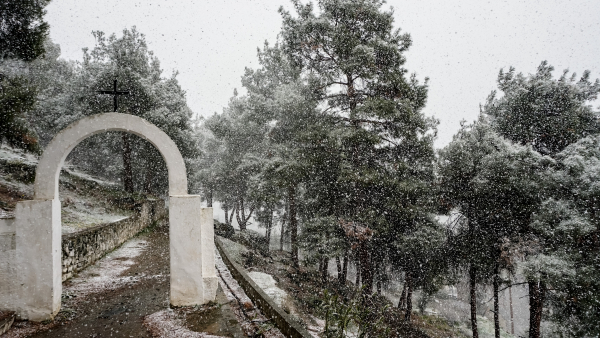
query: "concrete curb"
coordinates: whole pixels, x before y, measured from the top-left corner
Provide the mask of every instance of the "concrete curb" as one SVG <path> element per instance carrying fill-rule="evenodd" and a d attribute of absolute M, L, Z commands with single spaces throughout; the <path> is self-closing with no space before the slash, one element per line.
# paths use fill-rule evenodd
<path fill-rule="evenodd" d="M 298 338 L 313 338 L 313 336 L 290 316 L 286 313 L 249 277 L 244 269 L 233 261 L 229 256 L 219 238 L 215 236 L 215 244 L 220 253 L 223 260 L 229 269 L 232 275 L 244 290 L 248 296 L 263 313 L 268 319 L 269 317 L 285 337 Z"/>

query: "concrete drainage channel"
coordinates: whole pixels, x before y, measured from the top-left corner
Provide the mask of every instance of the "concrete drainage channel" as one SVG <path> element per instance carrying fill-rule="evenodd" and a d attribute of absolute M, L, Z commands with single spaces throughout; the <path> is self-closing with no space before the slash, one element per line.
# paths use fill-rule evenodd
<path fill-rule="evenodd" d="M 244 269 L 233 261 L 223 247 L 223 245 L 219 238 L 215 237 L 215 244 L 224 262 L 232 275 L 248 296 L 267 318 L 270 318 L 285 337 L 298 338 L 314 338 L 311 334 L 298 323 L 294 320 L 276 304 L 247 274 Z"/>

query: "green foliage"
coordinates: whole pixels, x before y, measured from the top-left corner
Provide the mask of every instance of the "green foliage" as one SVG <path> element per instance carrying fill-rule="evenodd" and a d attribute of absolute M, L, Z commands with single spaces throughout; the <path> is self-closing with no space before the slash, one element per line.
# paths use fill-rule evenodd
<path fill-rule="evenodd" d="M 97 45 L 90 51 L 85 48 L 83 64 L 73 68 L 73 75 L 69 81 L 78 84 L 65 88 L 67 92 L 64 97 L 65 106 L 74 105 L 77 109 L 66 111 L 55 126 L 57 132 L 70 123 L 85 116 L 113 111 L 112 97 L 98 94 L 98 90 L 107 90 L 112 88 L 114 79 L 118 80 L 119 90 L 128 90 L 132 94 L 119 97 L 119 112 L 139 116 L 151 122 L 165 132 L 175 142 L 184 158 L 188 163 L 199 155 L 197 139 L 193 134 L 191 121 L 192 113 L 186 103 L 185 94 L 178 82 L 175 74 L 167 78 L 163 77 L 159 61 L 147 47 L 145 36 L 133 28 L 124 30 L 121 38 L 114 35 L 106 36 L 101 32 L 93 32 Z M 93 136 L 83 141 L 70 155 L 70 160 L 80 167 L 97 174 L 113 179 L 123 178 L 126 182 L 128 175 L 136 191 L 163 193 L 167 187 L 167 169 L 162 156 L 155 147 L 143 139 L 133 136 L 124 136 L 117 131 Z M 125 166 L 125 156 L 131 156 L 131 168 L 129 172 L 123 170 Z M 130 143 L 129 149 L 125 145 L 125 141 Z"/>
<path fill-rule="evenodd" d="M 394 251 L 392 255 L 392 265 L 396 268 L 411 276 L 411 286 L 415 289 L 421 289 L 424 294 L 429 295 L 436 293 L 444 284 L 447 276 L 446 273 L 448 264 L 447 251 L 447 240 L 445 232 L 439 224 L 433 220 L 428 220 L 428 222 L 421 223 L 417 223 L 414 228 L 406 231 L 394 241 Z"/>
<path fill-rule="evenodd" d="M 342 256 L 345 250 L 349 249 L 344 232 L 336 218 L 331 217 L 321 217 L 313 218 L 304 224 L 303 230 L 300 236 L 300 247 L 304 250 L 307 266 L 321 261 L 325 258 L 329 259 Z"/>
<path fill-rule="evenodd" d="M 329 105 L 343 111 L 351 111 L 350 118 L 360 118 L 363 112 L 369 115 L 376 113 L 382 118 L 393 111 L 384 109 L 355 111 L 358 106 L 384 103 L 381 99 L 400 99 L 406 105 L 415 108 L 424 105 L 426 89 L 407 82 L 403 75 L 407 72 L 401 66 L 406 62 L 402 53 L 408 49 L 411 43 L 410 36 L 393 29 L 393 11 L 382 12 L 383 1 L 364 0 L 356 1 L 323 0 L 318 2 L 320 13 L 315 15 L 312 3 L 304 5 L 297 1 L 292 1 L 296 10 L 296 18 L 282 9 L 283 22 L 282 35 L 285 51 L 295 66 L 313 71 L 318 75 L 322 96 L 329 101 Z M 332 89 L 341 84 L 339 92 L 329 92 L 325 89 Z M 406 96 L 409 92 L 414 95 Z"/>
<path fill-rule="evenodd" d="M 376 337 L 388 337 L 391 329 L 386 324 L 382 315 L 387 309 L 388 305 L 378 306 L 374 303 L 364 301 L 366 296 L 363 292 L 356 293 L 355 296 L 349 299 L 345 299 L 336 294 L 331 293 L 327 290 L 324 290 L 322 300 L 320 306 L 320 311 L 323 312 L 325 320 L 325 328 L 322 336 L 329 338 L 343 338 L 352 336 L 352 330 L 357 328 L 356 336 L 361 338 Z"/>
<path fill-rule="evenodd" d="M 5 0 L 0 3 L 0 61 L 7 58 L 28 61 L 35 59 L 44 54 L 44 42 L 48 34 L 49 25 L 42 20 L 46 12 L 44 8 L 51 0 L 21 0 L 15 1 Z"/>
<path fill-rule="evenodd" d="M 8 75 L 5 66 L 7 62 L 12 63 L 22 61 L 31 61 L 41 56 L 45 53 L 44 43 L 48 33 L 49 25 L 42 20 L 45 13 L 44 7 L 48 4 L 50 0 L 24 0 L 20 1 L 0 1 L 0 143 L 6 141 L 9 145 L 33 152 L 39 152 L 37 136 L 28 120 L 28 115 L 36 103 L 36 86 L 25 77 L 16 74 Z"/>
<path fill-rule="evenodd" d="M 530 217 L 543 201 L 545 188 L 543 174 L 545 170 L 552 162 L 551 158 L 544 157 L 530 148 L 513 144 L 499 136 L 481 119 L 472 125 L 464 126 L 449 145 L 440 151 L 439 167 L 441 203 L 449 210 L 454 208 L 461 213 L 465 220 L 452 229 L 451 247 L 459 265 L 463 264 L 476 267 L 481 281 L 490 278 L 495 266 L 500 264 L 502 268 L 514 269 L 512 260 L 502 261 L 504 241 L 521 236 L 527 236 Z"/>
<path fill-rule="evenodd" d="M 27 113 L 31 110 L 35 103 L 35 97 L 36 93 L 35 88 L 31 87 L 27 80 L 21 77 L 14 77 L 10 78 L 0 75 L 0 142 L 5 141 L 11 146 L 29 150 L 27 151 L 38 152 L 39 148 L 36 136 L 27 119 Z"/>
<path fill-rule="evenodd" d="M 553 197 L 547 200 L 535 214 L 531 224 L 537 246 L 530 258 L 523 266 L 524 273 L 534 279 L 546 282 L 552 290 L 548 292 L 548 306 L 552 310 L 547 317 L 556 323 L 557 335 L 567 337 L 586 337 L 600 334 L 597 324 L 600 319 L 600 246 L 599 242 L 600 226 L 598 215 L 600 197 L 597 185 L 597 179 L 600 160 L 600 136 L 591 136 L 582 139 L 566 148 L 556 155 L 557 164 L 550 173 L 549 183 L 553 191 Z"/>
<path fill-rule="evenodd" d="M 263 256 L 269 256 L 268 244 L 263 236 L 258 233 L 251 230 L 247 230 L 243 231 L 239 231 L 235 232 L 231 239 L 236 242 L 240 243 L 247 247 L 257 251 Z"/>
<path fill-rule="evenodd" d="M 585 71 L 580 79 L 576 81 L 576 74 L 568 75 L 568 71 L 564 71 L 560 78 L 556 79 L 551 78 L 554 68 L 545 61 L 538 66 L 537 73 L 527 76 L 520 73 L 516 74 L 512 66 L 506 74 L 501 70 L 498 76 L 498 88 L 504 94 L 497 99 L 495 91 L 490 95 L 484 109 L 486 113 L 493 117 L 494 128 L 501 134 L 512 141 L 523 144 L 531 144 L 535 150 L 543 154 L 553 155 L 559 152 L 567 146 L 581 138 L 599 131 L 597 122 L 598 114 L 589 106 L 589 102 L 596 99 L 600 89 L 600 81 L 590 82 L 590 71 Z"/>
<path fill-rule="evenodd" d="M 74 112 L 81 111 L 82 107 L 77 100 L 73 100 L 71 94 L 79 88 L 81 79 L 77 77 L 77 68 L 75 62 L 65 60 L 60 58 L 60 46 L 47 38 L 44 45 L 45 52 L 44 56 L 19 67 L 28 70 L 20 75 L 28 80 L 36 89 L 36 103 L 28 113 L 28 119 L 39 138 L 40 147 L 44 147 L 51 140 L 54 135 L 72 121 Z"/>
<path fill-rule="evenodd" d="M 282 48 L 293 69 L 300 69 L 307 85 L 322 107 L 318 119 L 320 124 L 311 127 L 312 133 L 303 139 L 305 149 L 310 147 L 304 162 L 310 175 L 303 183 L 309 197 L 305 224 L 310 224 L 312 218 L 333 216 L 341 220 L 359 222 L 375 232 L 368 246 L 371 260 L 383 262 L 396 251 L 393 243 L 407 231 L 426 219 L 433 205 L 429 195 L 433 174 L 433 140 L 437 121 L 425 117 L 421 111 L 427 98 L 427 85 L 418 83 L 415 74 L 407 79 L 404 53 L 411 44 L 410 37 L 393 28 L 393 13 L 382 9 L 383 1 L 322 1 L 318 2 L 319 12 L 315 13 L 312 3 L 306 5 L 294 0 L 295 16 L 283 10 Z M 367 273 L 367 285 L 371 282 Z"/>
<path fill-rule="evenodd" d="M 583 138 L 598 131 L 598 114 L 588 103 L 595 99 L 600 91 L 600 81 L 591 82 L 589 70 L 576 82 L 576 75 L 564 71 L 560 78 L 552 79 L 553 67 L 543 61 L 534 75 L 515 74 L 514 67 L 506 73 L 500 71 L 497 84 L 504 95 L 498 99 L 492 92 L 484 109 L 490 117 L 495 130 L 514 142 L 532 145 L 528 157 L 517 157 L 514 165 L 505 166 L 506 159 L 500 158 L 490 164 L 497 174 L 487 175 L 490 179 L 482 182 L 492 196 L 481 197 L 489 221 L 491 216 L 497 215 L 504 229 L 507 220 L 509 225 L 518 230 L 515 234 L 501 232 L 506 238 L 502 247 L 526 260 L 518 265 L 528 281 L 530 290 L 530 336 L 537 336 L 543 306 L 548 305 L 552 307 L 551 315 L 545 316 L 558 322 L 561 327 L 560 333 L 569 336 L 584 336 L 597 331 L 587 323 L 597 322 L 592 313 L 598 313 L 597 285 L 592 281 L 598 280 L 591 271 L 597 270 L 597 262 L 582 257 L 594 257 L 583 252 L 598 252 L 593 240 L 582 246 L 586 238 L 594 238 L 595 191 L 591 182 L 596 175 L 597 151 L 593 137 Z M 535 160 L 539 153 L 550 155 L 557 159 L 556 163 L 547 159 Z M 485 204 L 499 199 L 501 208 Z M 489 191 L 499 183 L 502 190 Z"/>

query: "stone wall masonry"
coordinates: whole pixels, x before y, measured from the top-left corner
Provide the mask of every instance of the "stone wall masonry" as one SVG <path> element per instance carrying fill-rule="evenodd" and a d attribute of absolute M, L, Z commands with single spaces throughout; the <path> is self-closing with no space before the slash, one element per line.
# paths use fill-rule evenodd
<path fill-rule="evenodd" d="M 142 203 L 137 207 L 135 215 L 116 222 L 100 225 L 78 232 L 62 235 L 62 281 L 64 281 L 91 264 L 135 235 L 148 226 L 163 219 L 167 219 L 168 211 L 163 200 L 149 200 Z M 7 310 L 14 309 L 20 289 L 17 276 L 18 265 L 16 254 L 16 232 L 15 219 L 13 215 L 0 215 L 0 310 Z"/>
<path fill-rule="evenodd" d="M 89 228 L 82 231 L 69 234 L 62 235 L 62 280 L 63 282 L 70 278 L 76 273 L 82 270 L 96 261 L 150 225 L 167 217 L 167 210 L 163 200 L 150 200 L 141 204 L 136 215 L 117 221 Z"/>
<path fill-rule="evenodd" d="M 0 217 L 0 310 L 9 308 L 13 304 L 15 299 L 14 297 L 17 293 L 17 283 L 14 277 L 16 274 L 16 242 L 14 220 L 12 217 Z"/>

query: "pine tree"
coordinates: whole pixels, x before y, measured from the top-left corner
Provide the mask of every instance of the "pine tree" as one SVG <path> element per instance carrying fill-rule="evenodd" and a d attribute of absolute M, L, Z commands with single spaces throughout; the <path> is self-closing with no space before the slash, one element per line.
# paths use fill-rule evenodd
<path fill-rule="evenodd" d="M 264 151 L 261 156 L 262 176 L 272 186 L 276 186 L 281 193 L 280 200 L 286 200 L 288 225 L 292 249 L 291 255 L 294 266 L 299 267 L 299 254 L 300 213 L 303 203 L 301 185 L 321 176 L 313 161 L 322 162 L 322 152 L 318 152 L 315 145 L 325 132 L 324 127 L 325 122 L 318 114 L 316 108 L 317 102 L 309 85 L 310 78 L 303 77 L 293 65 L 277 43 L 272 47 L 265 43 L 264 48 L 257 52 L 261 68 L 255 70 L 247 69 L 242 81 L 248 92 L 249 117 L 255 122 L 266 127 Z M 310 216 L 303 215 L 304 218 L 312 218 L 314 214 Z"/>
<path fill-rule="evenodd" d="M 44 45 L 48 32 L 49 25 L 42 19 L 45 13 L 44 7 L 48 4 L 50 0 L 24 0 L 20 1 L 0 1 L 0 143 L 6 140 L 9 145 L 19 147 L 34 152 L 39 151 L 37 136 L 28 120 L 28 115 L 34 108 L 37 93 L 34 84 L 23 76 L 8 76 L 5 68 L 6 64 L 16 61 L 31 61 L 44 55 L 45 51 Z"/>
<path fill-rule="evenodd" d="M 44 47 L 44 43 L 48 33 L 49 25 L 43 20 L 46 13 L 44 9 L 51 0 L 20 0 L 18 1 L 4 1 L 0 2 L 0 60 L 9 59 L 17 59 L 25 61 L 31 61 L 43 55 L 45 51 Z"/>
<path fill-rule="evenodd" d="M 559 335 L 569 337 L 588 337 L 600 334 L 597 324 L 600 320 L 600 247 L 598 239 L 600 234 L 600 224 L 598 214 L 600 199 L 600 192 L 597 188 L 600 160 L 600 138 L 596 135 L 584 138 L 566 148 L 556 155 L 557 165 L 548 172 L 548 183 L 553 192 L 552 197 L 547 200 L 533 218 L 531 226 L 533 235 L 538 244 L 537 249 L 524 264 L 524 270 L 527 275 L 541 286 L 539 294 L 551 310 L 547 319 L 552 320 Z"/>
<path fill-rule="evenodd" d="M 213 149 L 219 152 L 209 155 L 215 160 L 205 174 L 205 184 L 214 183 L 217 192 L 215 196 L 226 208 L 232 212 L 231 219 L 235 216 L 241 231 L 246 229 L 247 223 L 259 205 L 259 200 L 254 199 L 255 195 L 252 195 L 254 181 L 252 177 L 260 173 L 261 167 L 260 159 L 264 148 L 265 126 L 257 123 L 251 119 L 248 107 L 247 98 L 235 95 L 231 98 L 228 106 L 220 116 L 216 114 L 206 120 L 205 125 L 219 145 Z"/>
<path fill-rule="evenodd" d="M 31 87 L 26 79 L 22 77 L 4 78 L 0 74 L 0 145 L 4 140 L 11 146 L 25 149 L 34 153 L 39 150 L 37 138 L 27 119 L 27 113 L 34 108 L 36 91 Z"/>
<path fill-rule="evenodd" d="M 498 78 L 498 87 L 503 93 L 503 97 L 495 98 L 496 92 L 492 92 L 484 109 L 485 113 L 491 117 L 494 129 L 503 136 L 517 143 L 530 145 L 539 153 L 554 156 L 566 147 L 583 137 L 598 132 L 598 113 L 591 108 L 589 101 L 596 99 L 600 89 L 600 80 L 590 82 L 590 71 L 585 71 L 579 81 L 575 82 L 577 74 L 568 75 L 568 71 L 564 71 L 560 78 L 552 79 L 553 68 L 544 61 L 539 66 L 536 74 L 525 76 L 520 73 L 515 75 L 515 69 L 511 67 L 507 73 L 500 71 Z M 529 338 L 537 338 L 541 336 L 541 321 L 548 285 L 543 274 L 530 273 L 528 278 L 530 301 L 530 323 Z M 528 227 L 523 236 L 531 236 L 535 229 Z M 544 252 L 545 248 L 541 247 L 539 252 Z"/>
<path fill-rule="evenodd" d="M 501 135 L 515 142 L 522 144 L 531 144 L 535 150 L 543 154 L 550 155 L 556 154 L 570 144 L 585 136 L 598 132 L 598 114 L 589 106 L 589 102 L 596 99 L 600 90 L 600 80 L 590 82 L 590 71 L 585 71 L 580 79 L 576 81 L 576 74 L 569 75 L 566 69 L 558 79 L 553 79 L 552 74 L 554 68 L 545 61 L 538 66 L 537 73 L 527 76 L 520 73 L 516 74 L 512 66 L 507 73 L 500 69 L 498 77 L 498 89 L 504 94 L 498 98 L 494 90 L 490 95 L 484 109 L 485 113 L 491 116 L 494 127 Z"/>
<path fill-rule="evenodd" d="M 101 32 L 94 32 L 96 46 L 90 51 L 84 49 L 84 60 L 82 66 L 76 69 L 76 81 L 80 86 L 75 86 L 67 99 L 80 103 L 81 109 L 70 113 L 62 122 L 69 123 L 87 115 L 109 112 L 113 110 L 111 98 L 97 92 L 111 88 L 116 78 L 120 90 L 128 90 L 131 94 L 119 97 L 119 112 L 136 115 L 150 121 L 166 133 L 177 145 L 184 158 L 189 160 L 198 156 L 198 150 L 192 131 L 191 121 L 192 113 L 186 103 L 185 95 L 176 78 L 176 73 L 169 78 L 163 78 L 159 61 L 147 47 L 145 36 L 134 28 L 123 30 L 122 38 L 114 35 L 107 37 Z M 166 188 L 166 165 L 158 150 L 147 141 L 127 133 L 113 132 L 93 136 L 83 141 L 70 156 L 76 164 L 112 178 L 120 177 L 123 181 L 125 190 L 130 192 L 137 191 L 162 193 Z M 100 156 L 85 156 L 91 151 Z"/>
<path fill-rule="evenodd" d="M 462 128 L 449 145 L 440 152 L 439 167 L 440 178 L 441 202 L 447 209 L 456 208 L 464 218 L 463 226 L 454 229 L 450 241 L 450 248 L 458 259 L 456 263 L 469 271 L 471 302 L 471 325 L 474 336 L 478 335 L 477 329 L 475 289 L 476 284 L 491 281 L 494 287 L 495 308 L 499 306 L 497 294 L 500 284 L 500 271 L 507 268 L 515 272 L 505 245 L 518 238 L 527 238 L 530 232 L 529 224 L 532 213 L 537 210 L 543 199 L 543 185 L 541 175 L 552 160 L 527 147 L 513 144 L 493 131 L 483 118 L 475 123 Z M 496 336 L 499 336 L 499 317 L 495 312 Z"/>
<path fill-rule="evenodd" d="M 454 137 L 452 142 L 439 152 L 440 205 L 448 211 L 457 208 L 465 222 L 458 223 L 463 227 L 454 230 L 450 240 L 451 256 L 456 257 L 454 267 L 468 271 L 470 288 L 471 326 L 473 337 L 478 337 L 476 301 L 475 293 L 476 284 L 482 282 L 485 278 L 485 274 L 490 270 L 485 258 L 489 248 L 482 246 L 483 232 L 477 221 L 479 198 L 474 182 L 481 170 L 485 158 L 496 151 L 504 143 L 482 120 L 472 125 L 464 125 Z"/>
<path fill-rule="evenodd" d="M 282 46 L 293 67 L 301 69 L 318 100 L 326 106 L 320 118 L 328 123 L 327 135 L 336 139 L 339 164 L 336 171 L 335 187 L 327 205 L 335 205 L 335 215 L 349 222 L 357 222 L 374 230 L 381 239 L 391 239 L 384 245 L 375 245 L 376 237 L 369 241 L 359 253 L 363 284 L 368 292 L 372 291 L 374 270 L 372 262 L 393 250 L 392 240 L 401 233 L 406 214 L 399 205 L 423 210 L 427 208 L 417 208 L 422 201 L 418 196 L 425 191 L 423 181 L 432 178 L 433 149 L 431 132 L 436 122 L 423 116 L 420 111 L 425 105 L 427 86 L 418 83 L 415 76 L 407 80 L 403 54 L 411 44 L 410 36 L 393 29 L 393 12 L 382 10 L 383 2 L 369 0 L 353 1 L 323 0 L 318 2 L 319 14 L 315 14 L 312 4 L 303 5 L 298 1 L 293 1 L 297 17 L 281 9 L 283 19 Z M 376 214 L 389 216 L 377 218 Z"/>

